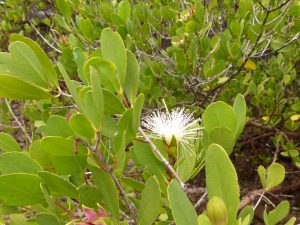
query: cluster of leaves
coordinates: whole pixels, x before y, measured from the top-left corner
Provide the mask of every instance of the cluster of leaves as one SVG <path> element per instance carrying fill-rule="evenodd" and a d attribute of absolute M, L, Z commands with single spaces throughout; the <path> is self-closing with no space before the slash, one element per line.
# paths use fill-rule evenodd
<path fill-rule="evenodd" d="M 37 43 L 20 35 L 10 35 L 9 52 L 0 52 L 0 97 L 25 101 L 24 114 L 33 128 L 29 131 L 18 121 L 27 140 L 26 149 L 21 149 L 12 136 L 0 132 L 0 190 L 1 212 L 9 224 L 121 224 L 162 225 L 175 223 L 179 225 L 251 224 L 256 206 L 244 206 L 240 200 L 239 187 L 236 171 L 229 158 L 247 121 L 246 114 L 251 118 L 247 120 L 258 127 L 274 131 L 276 149 L 283 148 L 282 155 L 290 157 L 299 165 L 299 154 L 295 137 L 300 124 L 297 67 L 300 50 L 292 50 L 298 46 L 300 5 L 298 1 L 264 1 L 255 3 L 241 0 L 234 4 L 230 0 L 221 2 L 213 1 L 202 4 L 197 1 L 189 3 L 184 2 L 162 1 L 132 3 L 126 0 L 120 2 L 108 1 L 81 1 L 57 0 L 56 5 L 60 13 L 54 19 L 61 36 L 56 46 L 45 43 L 60 56 L 52 61 Z M 189 143 L 189 152 L 180 146 L 175 160 L 166 153 L 164 140 L 151 140 L 140 125 L 143 114 L 161 105 L 162 97 L 168 107 L 187 106 L 202 120 L 201 134 Z M 208 209 L 197 216 L 195 208 L 204 203 L 202 198 L 193 206 L 186 194 L 188 188 L 183 184 L 195 177 L 205 167 L 206 190 L 209 201 Z M 259 166 L 258 172 L 263 188 L 258 204 L 265 193 L 282 183 L 285 175 L 284 166 L 274 162 L 266 168 Z M 288 201 L 283 201 L 271 211 L 264 210 L 264 222 L 268 225 L 276 224 L 287 216 L 290 206 Z M 286 225 L 294 224 L 297 218 L 287 220 Z M 6 107 L 10 113 L 14 113 L 6 99 Z M 227 103 L 234 98 L 232 106 Z M 212 102 L 218 97 L 222 101 Z"/>
<path fill-rule="evenodd" d="M 210 102 L 217 98 L 226 101 L 235 97 L 238 92 L 247 96 L 249 123 L 253 122 L 261 125 L 252 136 L 263 134 L 268 129 L 273 133 L 269 136 L 278 136 L 280 140 L 270 141 L 274 147 L 278 142 L 280 147 L 287 150 L 284 155 L 293 158 L 295 164 L 299 165 L 299 156 L 297 148 L 299 135 L 295 135 L 300 126 L 299 105 L 299 81 L 297 77 L 299 73 L 299 23 L 300 7 L 298 1 L 235 1 L 226 1 L 196 2 L 175 3 L 171 1 L 139 2 L 133 5 L 128 1 L 123 1 L 116 3 L 110 1 L 92 2 L 80 2 L 59 1 L 58 7 L 61 14 L 56 16 L 55 20 L 58 26 L 65 30 L 68 36 L 61 59 L 68 72 L 72 74 L 77 74 L 78 60 L 77 50 L 73 51 L 76 46 L 87 51 L 92 51 L 99 46 L 99 36 L 102 29 L 106 27 L 112 27 L 118 32 L 124 41 L 125 46 L 133 52 L 139 59 L 141 70 L 141 80 L 139 88 L 145 94 L 147 106 L 160 106 L 159 98 L 165 98 L 168 105 L 172 107 L 179 105 L 185 105 L 198 111 L 200 115 Z M 288 134 L 283 136 L 280 132 Z"/>

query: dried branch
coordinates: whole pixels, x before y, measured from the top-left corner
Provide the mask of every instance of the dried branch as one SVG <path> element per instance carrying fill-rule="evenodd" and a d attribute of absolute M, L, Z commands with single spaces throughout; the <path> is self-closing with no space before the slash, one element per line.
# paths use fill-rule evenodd
<path fill-rule="evenodd" d="M 61 51 L 51 44 L 42 34 L 38 31 L 33 23 L 29 17 L 28 20 L 30 24 L 35 31 L 44 42 L 51 48 L 60 54 L 62 54 L 62 51 Z"/>
<path fill-rule="evenodd" d="M 32 143 L 31 138 L 27 132 L 25 128 L 22 123 L 21 123 L 17 117 L 14 113 L 7 99 L 4 99 L 9 111 L 18 125 L 18 126 L 22 131 L 28 140 L 28 142 L 31 144 Z"/>

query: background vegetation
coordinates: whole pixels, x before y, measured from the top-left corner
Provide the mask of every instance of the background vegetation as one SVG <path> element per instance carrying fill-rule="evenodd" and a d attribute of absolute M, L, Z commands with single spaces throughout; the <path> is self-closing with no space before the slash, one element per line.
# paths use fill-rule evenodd
<path fill-rule="evenodd" d="M 66 145 L 79 137 L 91 146 L 97 140 L 96 133 L 85 134 L 74 126 L 82 127 L 81 123 L 72 126 L 69 122 L 75 115 L 78 107 L 84 116 L 78 120 L 90 120 L 79 105 L 71 90 L 66 77 L 70 77 L 77 85 L 89 86 L 95 92 L 86 74 L 93 74 L 84 65 L 96 65 L 97 61 L 92 61 L 93 57 L 103 56 L 105 39 L 102 31 L 108 28 L 120 35 L 107 37 L 116 38 L 120 37 L 125 48 L 133 53 L 137 60 L 139 68 L 139 75 L 136 93 L 143 94 L 143 100 L 131 100 L 129 94 L 120 104 L 109 112 L 110 119 L 104 131 L 105 139 L 103 145 L 108 147 L 116 132 L 118 138 L 122 139 L 120 118 L 114 114 L 123 114 L 125 108 L 137 101 L 141 101 L 142 118 L 154 109 L 163 107 L 162 99 L 169 108 L 185 107 L 194 112 L 195 118 L 201 118 L 207 107 L 218 100 L 233 105 L 238 93 L 243 94 L 247 107 L 245 127 L 240 136 L 233 137 L 235 146 L 230 157 L 238 174 L 242 203 L 248 205 L 255 204 L 259 198 L 262 203 L 255 209 L 254 224 L 264 223 L 268 224 L 264 205 L 268 204 L 268 211 L 284 200 L 288 200 L 291 207 L 288 217 L 295 216 L 300 224 L 300 158 L 299 154 L 300 126 L 300 52 L 299 44 L 300 30 L 300 2 L 296 0 L 279 1 L 275 0 L 175 1 L 162 0 L 146 1 L 103 1 L 63 0 L 51 1 L 5 0 L 0 2 L 0 49 L 4 52 L 13 52 L 16 40 L 31 45 L 19 36 L 10 36 L 15 33 L 23 35 L 32 39 L 41 46 L 55 67 L 42 68 L 50 73 L 59 74 L 57 80 L 49 81 L 46 91 L 39 94 L 57 95 L 53 98 L 26 100 L 23 95 L 7 94 L 8 83 L 0 83 L 1 102 L 1 113 L 0 130 L 13 136 L 24 151 L 29 150 L 29 155 L 40 164 L 44 170 L 49 172 L 45 158 L 34 155 L 41 139 L 51 135 L 62 138 L 73 137 L 60 142 Z M 132 159 L 135 163 L 129 162 L 123 169 L 113 167 L 115 162 L 109 162 L 131 200 L 136 205 L 134 194 L 143 199 L 144 185 L 153 191 L 158 184 L 151 175 L 157 175 L 157 170 L 153 172 L 147 163 L 133 155 L 133 149 L 138 149 L 132 137 L 125 145 L 127 160 Z M 2 204 L 3 221 L 10 224 L 44 224 L 45 218 L 38 219 L 37 214 L 44 211 L 35 207 L 13 207 Z M 59 209 L 55 217 L 62 225 L 73 220 L 83 200 L 71 201 L 78 198 L 71 194 L 63 199 L 58 198 L 67 194 L 59 192 L 53 195 L 54 203 Z M 285 181 L 274 189 L 269 189 L 258 181 L 263 176 L 257 173 L 257 168 L 261 165 L 267 167 L 276 161 L 285 167 Z M 187 175 L 187 193 L 192 203 L 196 204 L 205 191 L 205 175 L 202 170 L 203 164 L 199 162 L 192 173 Z M 169 205 L 162 200 L 159 216 L 154 213 L 157 219 L 157 224 L 170 224 L 174 221 L 179 224 L 174 213 L 171 215 Z M 72 173 L 71 178 L 62 177 L 81 191 L 82 181 Z M 117 52 L 121 48 L 117 41 L 111 38 L 111 42 L 117 44 L 107 47 Z M 4 71 L 5 66 L 4 53 L 0 54 L 0 72 Z M 108 85 L 106 88 L 119 97 L 123 94 Z M 120 211 L 129 214 L 130 208 L 126 207 L 126 198 Z M 96 205 L 86 200 L 83 205 L 96 209 Z M 112 181 L 100 172 L 99 180 L 107 178 L 108 187 Z M 196 207 L 198 213 L 203 212 L 205 204 Z M 47 172 L 43 172 L 40 178 L 48 181 Z M 104 199 L 105 210 L 112 214 L 110 209 Z M 228 140 L 228 136 L 222 132 L 222 138 Z M 114 152 L 115 159 L 123 157 Z M 119 67 L 118 60 L 110 60 Z M 221 111 L 226 121 L 226 110 Z M 107 101 L 114 105 L 114 98 Z M 0 150 L 7 151 L 0 143 Z M 7 141 L 6 136 L 2 133 L 3 140 Z M 97 189 L 88 192 L 95 194 Z M 260 199 L 262 192 L 265 198 Z M 1 170 L 1 174 L 9 173 Z M 159 183 L 161 190 L 163 185 Z"/>

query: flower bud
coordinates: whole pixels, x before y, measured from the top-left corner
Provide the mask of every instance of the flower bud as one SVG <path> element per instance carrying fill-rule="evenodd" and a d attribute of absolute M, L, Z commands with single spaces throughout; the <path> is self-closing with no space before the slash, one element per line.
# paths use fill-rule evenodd
<path fill-rule="evenodd" d="M 228 221 L 228 215 L 227 208 L 224 202 L 221 198 L 217 197 L 214 197 L 210 199 L 207 205 L 207 209 L 206 210 L 207 214 L 212 225 L 226 225 Z"/>
<path fill-rule="evenodd" d="M 168 155 L 176 156 L 177 150 L 177 140 L 175 136 L 173 135 L 172 134 L 172 138 L 168 140 L 167 139 L 163 141 L 164 145 L 164 147 L 165 151 L 169 154 Z"/>

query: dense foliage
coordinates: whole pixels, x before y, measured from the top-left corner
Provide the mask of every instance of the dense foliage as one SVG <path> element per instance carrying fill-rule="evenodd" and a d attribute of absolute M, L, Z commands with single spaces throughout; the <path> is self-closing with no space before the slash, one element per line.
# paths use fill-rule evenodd
<path fill-rule="evenodd" d="M 0 49 L 0 95 L 1 99 L 0 148 L 0 204 L 3 224 L 73 224 L 208 225 L 244 225 L 257 223 L 257 215 L 267 225 L 300 223 L 296 216 L 300 206 L 277 196 L 275 205 L 270 198 L 279 193 L 300 191 L 299 175 L 291 184 L 282 184 L 288 173 L 299 173 L 300 161 L 299 151 L 300 123 L 300 52 L 299 48 L 300 26 L 300 0 L 176 1 L 161 0 L 149 1 L 87 1 L 83 0 L 29 1 L 0 0 Z M 245 169 L 255 166 L 260 183 L 255 186 L 247 186 L 245 175 L 238 173 L 232 161 L 236 157 L 247 157 Z M 193 192 L 198 196 L 192 199 Z"/>

